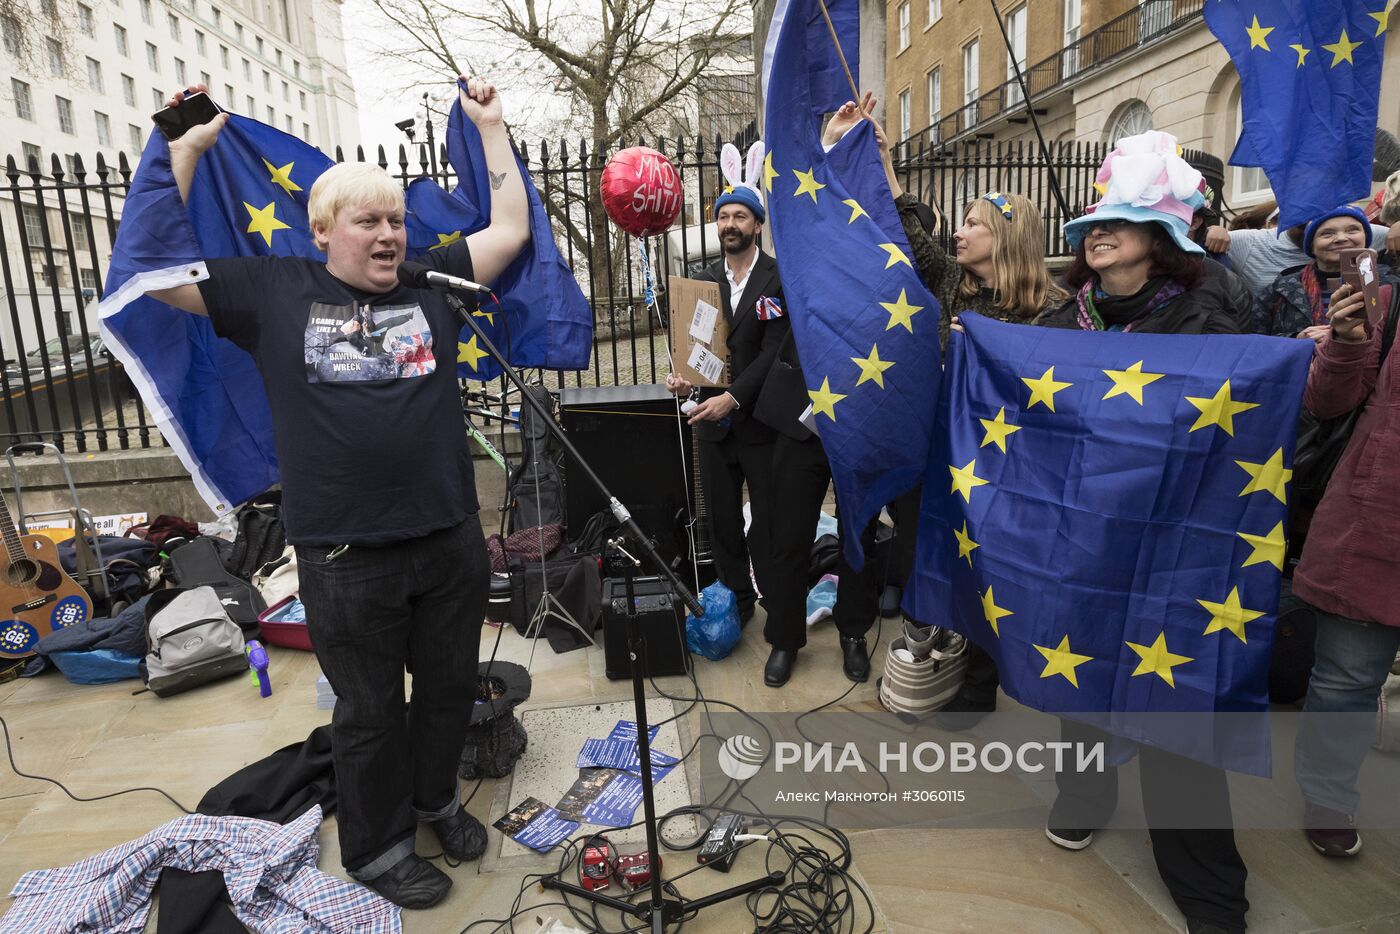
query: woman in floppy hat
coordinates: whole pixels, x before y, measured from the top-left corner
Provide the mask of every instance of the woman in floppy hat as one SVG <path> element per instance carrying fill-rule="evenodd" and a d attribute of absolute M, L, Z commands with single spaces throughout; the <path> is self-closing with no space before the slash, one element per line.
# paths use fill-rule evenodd
<path fill-rule="evenodd" d="M 1263 310 L 1266 315 L 1267 333 L 1281 336 L 1309 338 L 1319 342 L 1329 333 L 1328 312 L 1333 293 L 1340 284 L 1340 258 L 1343 250 L 1365 248 L 1371 237 L 1371 229 L 1362 210 L 1350 205 L 1342 205 L 1310 221 L 1303 231 L 1302 250 L 1312 261 L 1282 271 L 1263 295 Z M 1388 267 L 1381 265 L 1377 270 L 1382 283 L 1399 281 Z"/>
<path fill-rule="evenodd" d="M 1042 316 L 1036 324 L 1073 329 L 1182 334 L 1239 333 L 1239 297 L 1249 298 L 1237 276 L 1223 269 L 1206 272 L 1204 250 L 1187 236 L 1193 211 L 1203 202 L 1201 174 L 1179 157 L 1176 141 L 1170 134 L 1154 131 L 1120 140 L 1099 171 L 1096 186 L 1103 196 L 1085 215 L 1066 224 L 1065 236 L 1077 254 L 1065 278 L 1076 294 L 1061 307 Z M 1223 770 L 1145 745 L 1139 747 L 1143 803 L 1148 815 L 1186 811 L 1202 818 L 1196 828 L 1150 827 L 1153 855 L 1162 879 L 1185 918 L 1190 934 L 1244 931 L 1248 902 L 1244 894 L 1247 871 L 1234 841 L 1228 784 Z M 1111 818 L 1117 802 L 1117 768 L 1111 764 L 1100 771 L 1063 771 L 1056 775 L 1058 795 L 1048 817 L 1046 835 L 1064 849 L 1082 850 L 1091 844 L 1094 832 Z M 1062 718 L 1062 740 L 1080 743 L 1110 742 L 1110 736 L 1087 724 Z"/>

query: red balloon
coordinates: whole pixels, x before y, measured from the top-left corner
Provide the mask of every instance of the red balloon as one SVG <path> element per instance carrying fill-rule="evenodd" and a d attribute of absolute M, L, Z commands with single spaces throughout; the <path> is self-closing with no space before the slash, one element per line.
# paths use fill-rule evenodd
<path fill-rule="evenodd" d="M 603 203 L 608 216 L 625 231 L 636 236 L 650 236 L 663 232 L 671 227 L 681 208 L 683 195 L 678 173 L 666 155 L 650 148 L 639 146 L 620 151 L 612 156 L 602 172 L 601 187 Z"/>

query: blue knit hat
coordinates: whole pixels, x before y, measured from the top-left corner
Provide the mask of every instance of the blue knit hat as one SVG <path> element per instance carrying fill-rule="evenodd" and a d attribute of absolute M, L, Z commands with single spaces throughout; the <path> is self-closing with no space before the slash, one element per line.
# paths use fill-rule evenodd
<path fill-rule="evenodd" d="M 753 214 L 757 221 L 766 222 L 766 212 L 761 200 L 757 191 L 745 185 L 735 185 L 729 190 L 724 192 L 717 197 L 714 204 L 716 216 L 720 208 L 728 204 L 735 204 L 748 208 Z"/>
<path fill-rule="evenodd" d="M 1302 247 L 1306 255 L 1313 257 L 1313 240 L 1318 229 L 1325 221 L 1336 218 L 1347 217 L 1354 219 L 1360 223 L 1366 232 L 1366 238 L 1369 244 L 1370 234 L 1369 224 L 1363 212 L 1357 207 L 1347 204 L 1336 208 L 1331 211 L 1309 221 L 1304 230 Z"/>

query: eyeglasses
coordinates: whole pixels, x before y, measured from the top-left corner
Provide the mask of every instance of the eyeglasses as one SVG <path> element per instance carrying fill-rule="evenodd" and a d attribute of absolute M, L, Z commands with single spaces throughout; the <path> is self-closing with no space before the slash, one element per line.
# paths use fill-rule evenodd
<path fill-rule="evenodd" d="M 1123 219 L 1105 219 L 1092 221 L 1088 226 L 1088 232 L 1100 229 L 1111 234 L 1119 231 L 1134 222 Z"/>

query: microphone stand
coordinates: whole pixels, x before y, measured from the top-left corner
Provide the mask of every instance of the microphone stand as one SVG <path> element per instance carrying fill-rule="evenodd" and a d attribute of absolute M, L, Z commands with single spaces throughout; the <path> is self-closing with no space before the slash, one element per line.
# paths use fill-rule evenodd
<path fill-rule="evenodd" d="M 648 934 L 664 934 L 668 926 L 678 925 L 706 907 L 782 883 L 784 873 L 776 871 L 698 899 L 664 898 L 648 722 L 645 705 L 645 642 L 639 629 L 634 588 L 634 570 L 643 563 L 624 549 L 628 541 L 636 545 L 694 616 L 704 616 L 703 606 L 662 559 L 621 502 L 610 491 L 569 440 L 563 430 L 533 395 L 525 391 L 523 381 L 481 329 L 461 300 L 451 290 L 444 290 L 445 299 L 475 334 L 480 346 L 492 357 L 555 438 L 608 502 L 608 508 L 623 529 L 621 537 L 607 541 L 609 551 L 623 559 L 627 627 L 633 691 L 634 715 L 638 729 L 638 751 L 642 782 L 644 818 L 650 874 L 648 900 L 635 903 L 564 881 L 557 872 L 539 879 L 541 886 L 615 910 L 645 922 Z"/>

